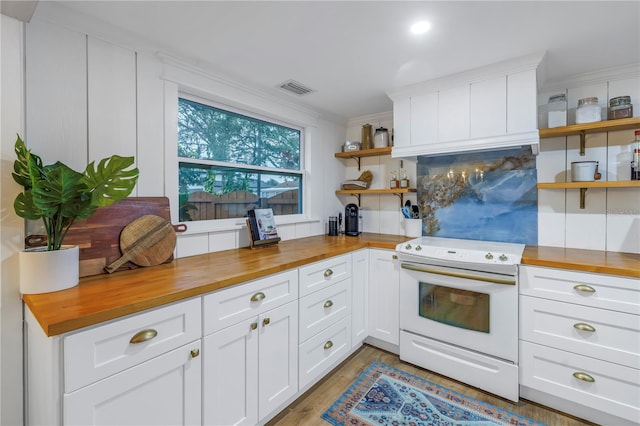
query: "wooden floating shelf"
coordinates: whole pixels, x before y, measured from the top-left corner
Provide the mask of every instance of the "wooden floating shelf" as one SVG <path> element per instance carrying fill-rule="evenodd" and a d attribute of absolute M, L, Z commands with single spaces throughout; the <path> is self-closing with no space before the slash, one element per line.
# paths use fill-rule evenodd
<path fill-rule="evenodd" d="M 418 191 L 414 188 L 397 188 L 393 189 L 373 189 L 351 190 L 336 190 L 336 195 L 352 195 L 358 198 L 358 206 L 360 206 L 361 196 L 362 194 L 369 195 L 378 194 L 376 195 L 392 194 L 398 196 L 400 199 L 400 206 L 402 207 L 404 204 L 404 194 Z"/>
<path fill-rule="evenodd" d="M 366 157 L 386 155 L 390 155 L 393 147 L 383 147 L 381 148 L 376 148 L 364 150 L 353 151 L 339 152 L 334 154 L 336 158 L 345 158 Z"/>
<path fill-rule="evenodd" d="M 629 181 L 600 181 L 578 182 L 561 182 L 557 183 L 551 182 L 544 182 L 536 184 L 538 189 L 559 189 L 582 188 L 627 188 L 640 187 L 640 181 L 631 180 Z"/>
<path fill-rule="evenodd" d="M 640 129 L 640 117 L 633 117 L 624 119 L 610 120 L 565 126 L 561 127 L 543 129 L 539 129 L 539 135 L 540 139 L 586 134 L 635 129 Z"/>
<path fill-rule="evenodd" d="M 586 191 L 590 188 L 640 188 L 640 181 L 632 180 L 628 181 L 600 181 L 578 182 L 542 183 L 537 184 L 538 189 L 580 189 L 580 198 L 579 205 L 580 209 L 584 209 L 585 205 Z"/>

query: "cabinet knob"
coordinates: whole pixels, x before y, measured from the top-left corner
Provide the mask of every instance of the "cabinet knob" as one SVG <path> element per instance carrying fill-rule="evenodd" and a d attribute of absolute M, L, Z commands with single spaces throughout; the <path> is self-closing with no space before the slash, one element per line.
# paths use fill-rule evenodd
<path fill-rule="evenodd" d="M 582 292 L 593 293 L 597 291 L 592 287 L 588 285 L 584 284 L 578 284 L 573 287 L 576 291 Z"/>
<path fill-rule="evenodd" d="M 396 254 L 393 254 L 392 256 L 392 260 L 397 260 L 398 258 Z"/>
<path fill-rule="evenodd" d="M 596 330 L 594 327 L 586 323 L 581 322 L 573 325 L 573 327 L 577 329 L 577 330 L 589 332 L 595 332 Z"/>
<path fill-rule="evenodd" d="M 333 302 L 331 300 L 327 300 L 324 304 L 324 308 L 329 308 L 333 306 Z"/>
<path fill-rule="evenodd" d="M 333 346 L 333 342 L 329 340 L 330 341 L 328 341 L 324 344 L 324 348 L 325 350 L 329 349 Z"/>
<path fill-rule="evenodd" d="M 158 332 L 154 329 L 146 329 L 137 333 L 130 339 L 130 343 L 133 344 L 137 344 L 145 342 L 150 340 L 156 337 Z"/>
<path fill-rule="evenodd" d="M 268 317 L 266 318 L 264 318 L 263 321 L 263 326 L 269 325 L 270 323 L 270 318 Z"/>
<path fill-rule="evenodd" d="M 590 375 L 586 373 L 582 372 L 574 372 L 573 375 L 576 379 L 587 382 L 591 383 L 595 382 L 595 379 Z"/>
<path fill-rule="evenodd" d="M 250 326 L 251 330 L 256 330 L 258 326 L 259 325 L 255 322 L 252 322 Z"/>
<path fill-rule="evenodd" d="M 334 272 L 330 269 L 326 269 L 328 270 L 325 270 L 324 275 L 325 278 L 329 278 L 333 273 Z"/>
<path fill-rule="evenodd" d="M 198 357 L 200 353 L 200 350 L 196 348 L 197 349 L 192 349 L 190 352 L 191 357 L 194 358 Z"/>
<path fill-rule="evenodd" d="M 262 300 L 266 297 L 264 293 L 262 292 L 258 292 L 253 295 L 250 300 L 253 302 L 257 302 Z"/>

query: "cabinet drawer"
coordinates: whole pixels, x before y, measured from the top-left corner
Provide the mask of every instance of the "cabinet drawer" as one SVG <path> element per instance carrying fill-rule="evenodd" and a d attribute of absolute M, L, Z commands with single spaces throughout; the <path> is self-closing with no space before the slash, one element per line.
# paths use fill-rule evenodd
<path fill-rule="evenodd" d="M 521 341 L 520 384 L 537 390 L 605 412 L 611 413 L 636 423 L 640 416 L 640 384 L 638 379 L 640 371 L 627 367 L 527 342 Z M 595 381 L 589 382 L 575 378 L 574 373 L 588 374 Z"/>
<path fill-rule="evenodd" d="M 519 283 L 521 294 L 540 297 L 577 304 L 630 313 L 640 315 L 640 279 L 600 274 L 586 273 L 559 269 L 525 266 L 521 266 Z"/>
<path fill-rule="evenodd" d="M 346 356 L 351 346 L 350 341 L 350 318 L 346 317 L 305 342 L 299 346 L 299 388 L 301 389 L 332 367 Z"/>
<path fill-rule="evenodd" d="M 196 298 L 129 317 L 65 336 L 63 342 L 64 374 L 64 388 L 67 393 L 191 342 L 201 338 L 201 299 Z M 143 341 L 137 343 L 131 342 L 135 335 Z"/>
<path fill-rule="evenodd" d="M 300 286 L 300 295 L 301 297 L 312 293 L 331 284 L 351 276 L 351 255 L 343 255 L 315 263 L 299 268 Z"/>
<path fill-rule="evenodd" d="M 348 284 L 348 279 L 345 279 L 310 295 L 301 298 L 299 302 L 300 318 L 299 337 L 300 343 L 311 337 L 323 329 L 350 314 L 350 290 Z"/>
<path fill-rule="evenodd" d="M 294 300 L 298 299 L 298 279 L 297 270 L 292 270 L 228 288 L 207 295 L 203 297 L 204 336 L 247 319 Z"/>
<path fill-rule="evenodd" d="M 521 339 L 620 364 L 635 368 L 640 370 L 640 318 L 636 315 L 571 304 L 533 297 L 521 296 Z"/>

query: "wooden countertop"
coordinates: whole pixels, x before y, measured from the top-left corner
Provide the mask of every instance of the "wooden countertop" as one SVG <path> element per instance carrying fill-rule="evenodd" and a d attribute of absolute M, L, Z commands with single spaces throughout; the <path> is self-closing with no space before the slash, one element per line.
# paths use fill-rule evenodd
<path fill-rule="evenodd" d="M 549 267 L 589 272 L 624 276 L 635 278 L 640 278 L 640 255 L 638 254 L 579 249 L 557 247 L 537 246 L 526 246 L 522 258 L 523 264 Z"/>
<path fill-rule="evenodd" d="M 78 286 L 54 293 L 23 295 L 23 300 L 38 321 L 46 335 L 53 336 L 206 293 L 363 248 L 372 248 L 394 249 L 397 244 L 410 239 L 403 236 L 365 233 L 358 237 L 343 236 L 331 237 L 324 235 L 284 241 L 275 246 L 255 249 L 241 248 L 177 259 L 172 262 L 152 267 L 82 278 Z M 632 254 L 546 247 L 527 246 L 522 259 L 525 264 L 635 277 L 640 277 L 640 255 Z"/>
<path fill-rule="evenodd" d="M 65 290 L 51 293 L 22 295 L 23 300 L 38 321 L 47 336 L 52 336 L 199 295 L 331 257 L 368 247 L 394 249 L 397 244 L 411 238 L 391 235 L 367 233 L 357 237 L 343 236 L 319 236 L 283 241 L 274 246 L 254 249 L 241 248 L 176 259 L 170 263 L 144 268 L 82 278 L 78 286 Z"/>

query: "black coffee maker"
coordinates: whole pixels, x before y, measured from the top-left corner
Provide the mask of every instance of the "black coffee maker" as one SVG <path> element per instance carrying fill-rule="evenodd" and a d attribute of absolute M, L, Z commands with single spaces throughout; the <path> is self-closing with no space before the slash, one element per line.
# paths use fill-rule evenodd
<path fill-rule="evenodd" d="M 357 205 L 353 204 L 348 204 L 345 208 L 345 235 L 352 236 L 359 236 L 359 218 L 358 209 Z"/>

